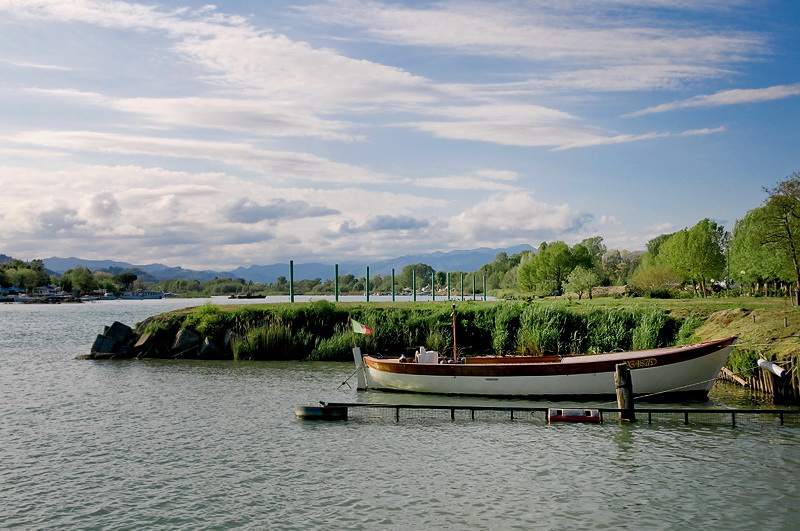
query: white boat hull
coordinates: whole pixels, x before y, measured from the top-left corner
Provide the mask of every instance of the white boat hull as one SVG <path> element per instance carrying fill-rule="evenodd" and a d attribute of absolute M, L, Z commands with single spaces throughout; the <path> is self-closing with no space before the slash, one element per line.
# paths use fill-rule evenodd
<path fill-rule="evenodd" d="M 563 371 L 548 367 L 556 364 L 524 364 L 534 372 L 539 368 L 549 368 L 549 374 L 492 374 L 492 369 L 480 370 L 481 366 L 475 366 L 473 371 L 484 374 L 466 374 L 468 365 L 439 365 L 438 374 L 425 374 L 424 365 L 437 365 L 411 363 L 420 367 L 397 367 L 395 362 L 389 363 L 383 360 L 362 360 L 359 369 L 359 388 L 369 389 L 430 393 L 499 396 L 559 396 L 582 395 L 615 395 L 614 368 L 615 363 L 627 363 L 630 369 L 634 393 L 639 396 L 657 393 L 678 393 L 707 394 L 713 385 L 733 346 L 732 342 L 702 355 L 679 361 L 658 360 L 666 349 L 566 358 L 558 364 Z M 604 356 L 605 367 L 595 372 L 582 371 L 577 368 L 581 361 Z M 442 367 L 453 368 L 452 373 L 447 375 Z M 502 372 L 514 372 L 515 367 Z"/>

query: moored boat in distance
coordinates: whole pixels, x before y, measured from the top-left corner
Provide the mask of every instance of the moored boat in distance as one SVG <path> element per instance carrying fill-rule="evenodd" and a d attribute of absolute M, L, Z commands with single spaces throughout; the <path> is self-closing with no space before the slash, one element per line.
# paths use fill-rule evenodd
<path fill-rule="evenodd" d="M 126 292 L 121 295 L 120 298 L 126 300 L 136 300 L 159 299 L 163 299 L 164 293 L 160 291 L 148 290 L 138 290 L 131 292 Z"/>
<path fill-rule="evenodd" d="M 263 295 L 248 293 L 239 293 L 235 294 L 232 294 L 227 298 L 232 299 L 265 299 L 267 295 Z"/>
<path fill-rule="evenodd" d="M 358 376 L 358 389 L 364 389 L 462 395 L 552 397 L 579 396 L 614 396 L 616 392 L 614 377 L 617 364 L 625 363 L 630 370 L 634 393 L 639 396 L 665 393 L 703 397 L 707 395 L 734 346 L 737 336 L 688 345 L 637 351 L 582 355 L 524 357 L 520 356 L 500 357 L 491 356 L 462 358 L 442 357 L 437 352 L 421 350 L 413 359 L 399 358 L 380 358 L 362 354 L 359 347 L 353 349 Z"/>

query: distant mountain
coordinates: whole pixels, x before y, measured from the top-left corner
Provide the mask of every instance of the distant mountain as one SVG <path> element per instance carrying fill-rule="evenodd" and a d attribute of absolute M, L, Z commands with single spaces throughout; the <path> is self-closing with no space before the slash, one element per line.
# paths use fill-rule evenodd
<path fill-rule="evenodd" d="M 4 264 L 13 261 L 13 258 L 4 254 L 0 254 L 0 264 Z"/>
<path fill-rule="evenodd" d="M 182 278 L 191 280 L 206 281 L 222 276 L 233 276 L 228 272 L 222 272 L 207 270 L 200 271 L 176 267 L 172 267 L 157 263 L 145 265 L 136 265 L 125 262 L 110 260 L 92 260 L 73 257 L 65 258 L 51 257 L 43 260 L 46 267 L 60 275 L 70 269 L 82 265 L 94 272 L 99 271 L 106 271 L 113 274 L 129 271 L 136 273 L 138 269 L 159 280 Z"/>
<path fill-rule="evenodd" d="M 269 265 L 254 265 L 247 267 L 240 267 L 230 272 L 231 276 L 243 278 L 249 281 L 265 283 L 274 283 L 280 275 L 289 279 L 290 274 L 289 267 L 289 262 Z M 294 263 L 293 268 L 294 280 L 319 278 L 326 279 L 334 278 L 334 266 L 316 263 L 302 264 Z M 346 270 L 340 264 L 339 274 L 344 275 L 352 271 Z"/>
<path fill-rule="evenodd" d="M 519 245 L 513 247 L 500 249 L 480 248 L 473 250 L 457 250 L 446 252 L 437 252 L 426 254 L 408 255 L 379 262 L 371 265 L 370 272 L 385 274 L 390 273 L 392 268 L 398 272 L 407 265 L 422 263 L 429 265 L 436 270 L 449 271 L 460 271 L 469 272 L 476 271 L 486 264 L 493 262 L 499 252 L 506 252 L 509 256 L 525 251 L 536 251 L 531 245 Z"/>
<path fill-rule="evenodd" d="M 129 271 L 138 274 L 144 271 L 148 280 L 161 280 L 181 278 L 190 280 L 207 281 L 219 277 L 242 278 L 248 281 L 267 283 L 275 282 L 279 276 L 289 277 L 289 262 L 269 265 L 254 265 L 236 268 L 232 271 L 194 270 L 168 266 L 157 263 L 145 265 L 138 265 L 112 260 L 90 260 L 73 257 L 66 258 L 52 257 L 43 260 L 45 267 L 59 275 L 79 265 L 85 266 L 92 271 L 106 271 L 113 274 Z M 506 252 L 509 256 L 524 251 L 536 251 L 529 245 L 520 245 L 512 247 L 497 249 L 484 248 L 402 256 L 395 258 L 371 263 L 363 262 L 343 262 L 339 264 L 339 275 L 353 274 L 358 277 L 364 276 L 368 265 L 370 269 L 370 275 L 378 274 L 385 275 L 391 273 L 393 267 L 398 275 L 405 266 L 420 263 L 429 265 L 438 271 L 475 271 L 484 265 L 493 261 L 499 252 Z M 294 280 L 319 278 L 324 280 L 334 278 L 334 264 L 308 263 L 304 264 L 294 263 Z"/>
<path fill-rule="evenodd" d="M 390 274 L 393 267 L 398 275 L 405 266 L 420 263 L 426 264 L 438 271 L 461 271 L 470 272 L 475 271 L 487 263 L 491 263 L 500 252 L 506 252 L 509 256 L 525 251 L 536 251 L 531 245 L 519 245 L 513 247 L 497 249 L 483 248 L 472 250 L 456 250 L 448 252 L 437 252 L 425 254 L 408 255 L 372 263 L 343 262 L 339 264 L 339 275 L 353 274 L 358 277 L 364 276 L 368 265 L 370 269 L 370 275 L 379 274 L 383 275 Z M 270 283 L 275 282 L 278 276 L 289 277 L 289 263 L 267 265 L 256 265 L 234 269 L 231 274 L 255 282 Z M 294 263 L 294 279 L 311 279 L 316 278 L 327 279 L 334 278 L 334 264 L 321 264 L 317 263 L 301 264 Z"/>

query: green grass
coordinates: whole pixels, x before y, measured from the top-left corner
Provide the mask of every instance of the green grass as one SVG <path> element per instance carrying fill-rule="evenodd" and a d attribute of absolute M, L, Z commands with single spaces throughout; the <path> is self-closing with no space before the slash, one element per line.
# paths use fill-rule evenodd
<path fill-rule="evenodd" d="M 738 335 L 740 347 L 755 349 L 761 354 L 779 359 L 800 350 L 800 311 L 784 299 L 753 298 L 659 299 L 607 297 L 589 300 L 467 301 L 456 303 L 458 352 L 468 354 L 563 354 L 651 348 Z M 205 336 L 219 340 L 228 330 L 234 334 L 233 348 L 238 359 L 290 359 L 349 360 L 354 342 L 365 351 L 392 354 L 406 353 L 421 346 L 432 350 L 447 351 L 452 349 L 452 301 L 430 302 L 333 303 L 323 300 L 310 303 L 296 303 L 217 306 L 207 305 L 171 312 L 146 320 L 146 326 L 152 330 L 179 327 L 190 328 Z M 373 335 L 353 335 L 348 322 L 352 317 L 375 330 Z"/>

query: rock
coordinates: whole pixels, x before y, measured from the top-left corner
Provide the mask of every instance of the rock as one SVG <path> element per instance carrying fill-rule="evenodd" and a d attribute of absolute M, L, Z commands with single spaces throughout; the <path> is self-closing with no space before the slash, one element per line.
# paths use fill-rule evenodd
<path fill-rule="evenodd" d="M 223 338 L 223 348 L 227 349 L 230 348 L 231 343 L 233 336 L 233 329 L 228 328 L 226 331 Z"/>
<path fill-rule="evenodd" d="M 108 327 L 103 335 L 109 338 L 113 338 L 117 343 L 122 344 L 129 340 L 133 335 L 133 330 L 128 326 L 120 322 L 116 321 L 109 327 Z"/>
<path fill-rule="evenodd" d="M 222 358 L 223 353 L 217 344 L 208 338 L 204 338 L 200 347 L 199 352 L 199 358 L 209 360 L 218 359 Z"/>
<path fill-rule="evenodd" d="M 178 358 L 195 357 L 203 339 L 198 334 L 187 329 L 181 329 L 176 335 L 170 351 L 174 357 Z"/>
<path fill-rule="evenodd" d="M 96 338 L 94 343 L 91 348 L 91 355 L 92 353 L 97 360 L 97 354 L 109 354 L 113 353 L 116 346 L 117 342 L 113 337 L 109 337 L 100 333 Z"/>

